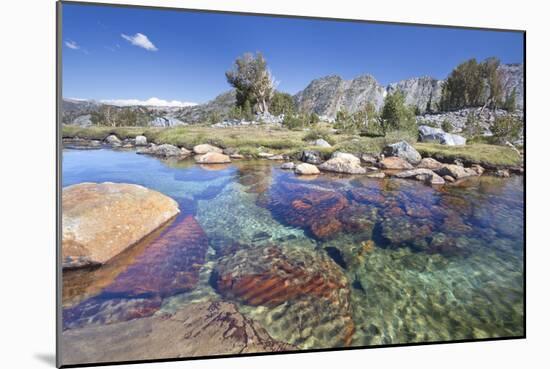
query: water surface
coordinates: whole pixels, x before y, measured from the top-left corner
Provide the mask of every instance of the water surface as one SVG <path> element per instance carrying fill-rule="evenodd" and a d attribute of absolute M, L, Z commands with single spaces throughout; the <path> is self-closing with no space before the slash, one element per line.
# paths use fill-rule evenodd
<path fill-rule="evenodd" d="M 484 176 L 441 188 L 432 188 L 415 181 L 392 179 L 369 179 L 362 176 L 337 176 L 324 174 L 314 178 L 300 178 L 269 161 L 245 161 L 215 166 L 197 166 L 191 160 L 172 162 L 124 151 L 102 150 L 63 150 L 63 186 L 86 182 L 121 182 L 138 184 L 161 192 L 175 199 L 180 205 L 181 213 L 176 219 L 106 265 L 97 269 L 64 273 L 64 329 L 129 320 L 149 315 L 170 313 L 190 302 L 225 298 L 237 304 L 241 312 L 261 323 L 274 338 L 305 348 L 319 348 L 343 345 L 342 340 L 335 340 L 342 307 L 316 305 L 315 300 L 293 299 L 274 306 L 252 304 L 239 296 L 228 297 L 215 288 L 213 273 L 223 258 L 232 257 L 231 266 L 247 265 L 254 261 L 245 259 L 261 248 L 276 245 L 290 258 L 302 255 L 328 257 L 348 282 L 339 288 L 349 301 L 348 311 L 354 326 L 350 345 L 370 345 L 513 336 L 523 335 L 523 190 L 523 177 L 504 179 Z M 332 272 L 319 264 L 305 266 L 327 276 Z M 163 282 L 177 280 L 177 288 Z M 191 239 L 183 246 L 177 239 Z M 236 252 L 249 247 L 251 252 Z"/>

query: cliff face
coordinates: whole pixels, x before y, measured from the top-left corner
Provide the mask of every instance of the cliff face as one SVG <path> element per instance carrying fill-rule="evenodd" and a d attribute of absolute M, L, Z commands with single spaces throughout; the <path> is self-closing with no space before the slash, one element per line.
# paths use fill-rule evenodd
<path fill-rule="evenodd" d="M 430 77 L 421 77 L 419 78 L 413 78 L 393 83 L 387 86 L 387 93 L 393 93 L 400 90 L 404 95 L 406 104 L 417 107 L 420 112 L 431 111 L 437 111 L 437 102 L 440 100 L 442 91 L 443 81 Z"/>
<path fill-rule="evenodd" d="M 524 106 L 524 64 L 504 64 L 499 67 L 504 87 L 504 94 L 505 96 L 515 91 L 516 95 L 516 103 L 519 109 L 523 110 Z"/>
<path fill-rule="evenodd" d="M 294 96 L 294 100 L 297 107 L 300 111 L 310 113 L 314 112 L 320 116 L 324 116 L 331 119 L 335 118 L 338 111 L 344 109 L 352 113 L 365 106 L 368 102 L 372 102 L 378 110 L 382 106 L 385 93 L 385 89 L 371 75 L 364 75 L 351 80 L 345 80 L 338 76 L 329 76 L 314 80 L 303 90 L 298 93 Z"/>

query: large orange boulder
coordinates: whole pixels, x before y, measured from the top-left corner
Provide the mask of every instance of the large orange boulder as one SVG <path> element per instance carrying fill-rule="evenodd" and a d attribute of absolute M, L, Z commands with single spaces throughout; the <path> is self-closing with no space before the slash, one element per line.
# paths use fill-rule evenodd
<path fill-rule="evenodd" d="M 156 191 L 148 189 L 142 186 L 131 184 L 104 182 L 106 183 L 85 183 L 69 186 L 63 189 L 62 198 L 62 248 L 63 268 L 70 268 L 102 264 L 119 254 L 167 222 L 180 212 L 176 201 Z"/>

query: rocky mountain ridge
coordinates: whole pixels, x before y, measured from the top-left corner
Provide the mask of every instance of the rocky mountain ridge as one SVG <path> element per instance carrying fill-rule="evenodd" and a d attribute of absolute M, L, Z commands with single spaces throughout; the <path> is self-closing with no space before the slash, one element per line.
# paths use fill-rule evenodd
<path fill-rule="evenodd" d="M 427 76 L 410 78 L 383 86 L 371 75 L 364 74 L 348 81 L 335 74 L 312 80 L 306 88 L 293 96 L 298 111 L 306 113 L 316 113 L 322 120 L 333 121 L 338 111 L 344 109 L 350 113 L 358 112 L 370 102 L 378 111 L 383 105 L 385 96 L 396 91 L 403 92 L 406 104 L 414 106 L 420 115 L 438 112 L 437 102 L 441 99 L 443 81 Z M 166 127 L 204 122 L 214 117 L 226 118 L 235 104 L 236 94 L 234 90 L 228 90 L 210 101 L 199 105 L 182 107 L 128 106 L 121 107 L 90 100 L 62 99 L 62 123 L 86 126 L 93 124 L 93 115 L 98 113 L 130 115 L 135 118 L 138 125 Z M 502 76 L 505 96 L 515 92 L 518 110 L 523 110 L 523 64 L 504 64 L 499 67 Z"/>
<path fill-rule="evenodd" d="M 351 80 L 345 80 L 338 76 L 328 76 L 313 80 L 305 89 L 297 93 L 294 98 L 298 110 L 308 113 L 315 113 L 330 120 L 334 119 L 338 110 L 343 109 L 350 113 L 356 112 L 362 108 L 370 101 L 378 111 L 383 105 L 384 97 L 389 93 L 400 91 L 404 94 L 406 104 L 414 106 L 420 114 L 439 111 L 437 105 L 441 97 L 444 80 L 440 80 L 427 76 L 411 78 L 392 83 L 385 87 L 380 84 L 375 78 L 368 74 L 359 76 Z M 503 80 L 504 96 L 515 92 L 518 109 L 523 110 L 523 64 L 503 64 L 499 68 Z"/>

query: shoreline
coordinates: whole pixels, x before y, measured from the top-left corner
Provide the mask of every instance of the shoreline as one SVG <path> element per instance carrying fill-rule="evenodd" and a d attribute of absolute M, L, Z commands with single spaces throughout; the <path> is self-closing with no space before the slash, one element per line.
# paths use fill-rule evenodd
<path fill-rule="evenodd" d="M 383 170 L 391 168 L 381 168 L 379 164 L 380 159 L 384 157 L 379 150 L 374 150 L 366 145 L 365 150 L 356 151 L 352 149 L 362 149 L 361 145 L 349 145 L 351 150 L 341 150 L 343 144 L 329 145 L 325 147 L 314 146 L 310 143 L 291 141 L 286 148 L 271 148 L 260 145 L 253 150 L 247 145 L 230 145 L 233 135 L 229 136 L 229 142 L 220 142 L 216 135 L 221 129 L 206 127 L 200 127 L 200 133 L 213 132 L 213 138 L 207 138 L 202 134 L 194 138 L 182 131 L 182 136 L 193 139 L 200 145 L 212 143 L 213 146 L 219 148 L 230 160 L 268 160 L 283 163 L 311 163 L 317 166 L 330 160 L 335 152 L 350 153 L 360 159 L 360 166 L 367 169 L 361 174 L 368 176 L 378 173 L 386 173 L 392 176 L 404 170 L 416 169 L 414 164 L 412 168 L 401 168 L 397 170 Z M 186 153 L 183 157 L 163 156 L 159 158 L 178 160 L 186 159 L 194 156 L 192 144 L 175 145 L 169 140 L 157 136 L 167 129 L 152 129 L 137 127 L 121 128 L 97 127 L 99 131 L 95 129 L 76 127 L 76 132 L 66 132 L 65 125 L 62 137 L 63 149 L 91 150 L 96 149 L 133 150 L 137 153 L 160 157 L 147 150 L 158 145 L 167 145 L 181 150 Z M 482 173 L 503 177 L 524 174 L 523 155 L 519 156 L 508 147 L 495 145 L 475 144 L 460 146 L 451 146 L 436 144 L 415 142 L 411 145 L 420 154 L 423 159 L 430 158 L 445 166 L 453 166 L 457 165 L 466 168 L 481 167 Z M 303 155 L 307 152 L 315 155 L 317 161 L 313 162 L 305 160 Z M 468 154 L 469 149 L 480 151 L 479 158 Z M 136 144 L 136 136 L 141 136 L 145 138 L 146 143 Z M 303 135 L 302 132 L 290 132 L 296 136 Z M 263 128 L 268 134 L 272 133 L 271 128 Z M 249 131 L 249 129 L 240 128 L 233 131 Z M 352 173 L 341 172 L 337 174 L 352 175 Z M 512 153 L 516 156 L 516 160 L 510 159 Z M 357 139 L 351 138 L 351 142 L 356 143 Z M 157 134 L 151 135 L 150 129 Z M 114 135 L 114 142 L 110 141 Z M 503 152 L 507 155 L 498 155 Z M 209 163 L 196 163 L 203 165 Z"/>

